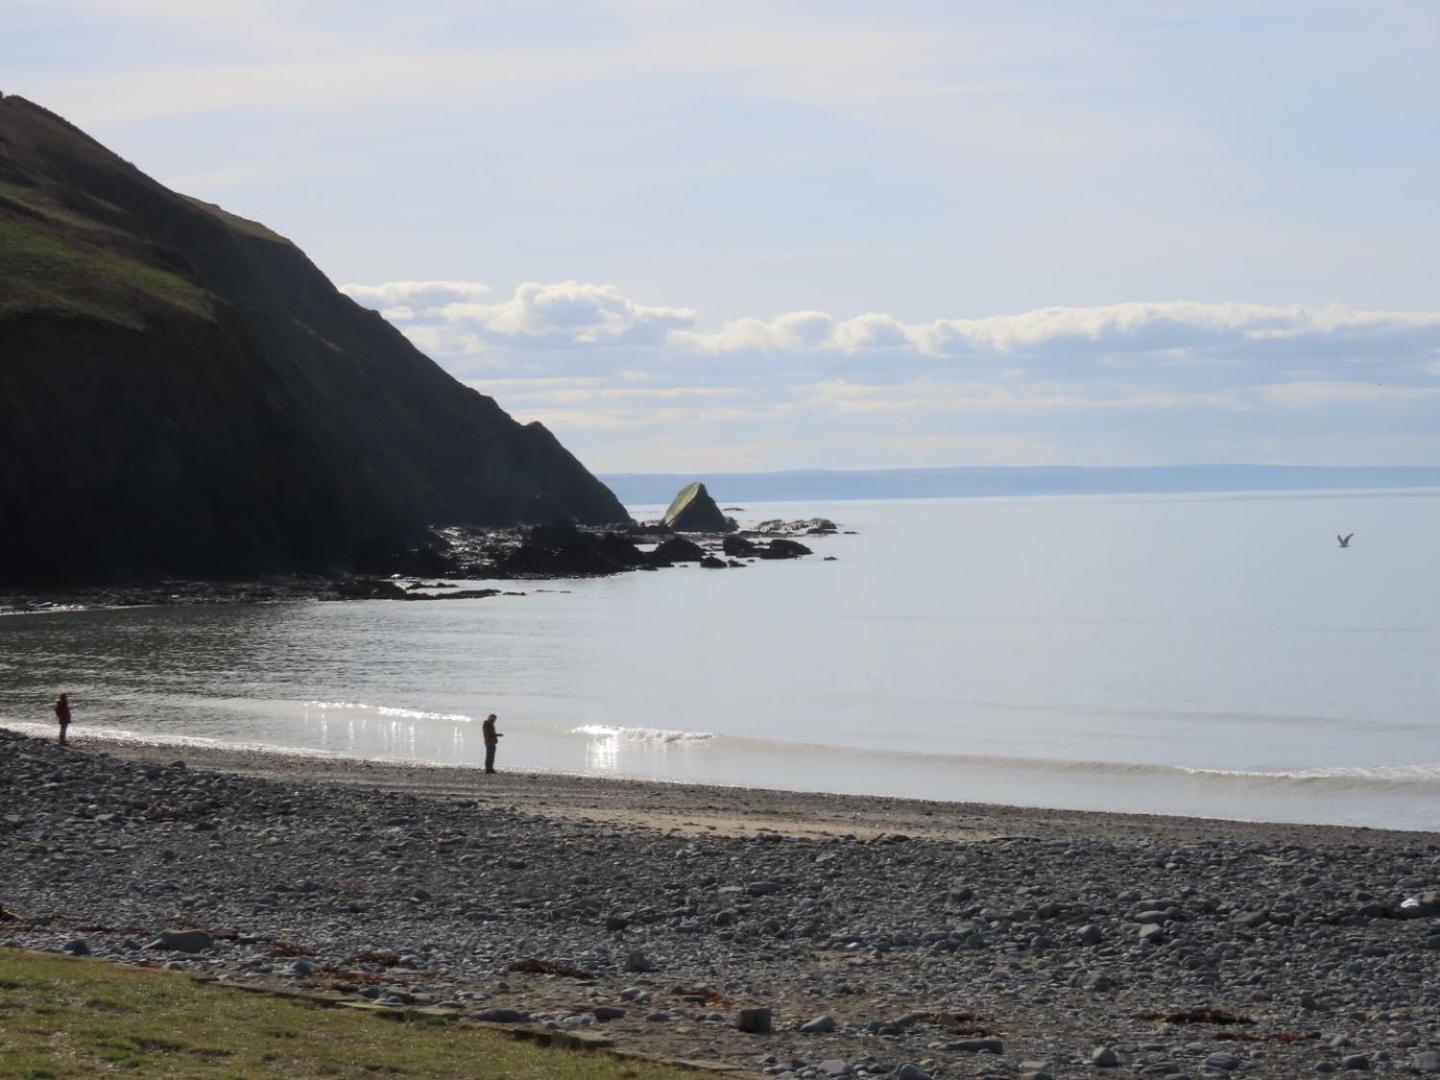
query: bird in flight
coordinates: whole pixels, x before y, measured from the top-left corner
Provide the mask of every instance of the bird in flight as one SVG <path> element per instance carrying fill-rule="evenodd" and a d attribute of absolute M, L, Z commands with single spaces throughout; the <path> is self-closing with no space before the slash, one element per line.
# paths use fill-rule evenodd
<path fill-rule="evenodd" d="M 1340 548 L 1348 548 L 1354 533 L 1351 533 L 1343 536 L 1337 535 L 1337 539 Z"/>

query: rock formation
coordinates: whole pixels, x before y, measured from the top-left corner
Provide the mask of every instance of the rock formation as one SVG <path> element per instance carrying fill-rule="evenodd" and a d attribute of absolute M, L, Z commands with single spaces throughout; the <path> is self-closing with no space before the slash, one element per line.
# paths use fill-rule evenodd
<path fill-rule="evenodd" d="M 693 482 L 682 489 L 672 501 L 663 518 L 663 523 L 674 531 L 711 533 L 733 531 L 736 526 L 732 519 L 726 518 L 708 492 L 703 482 Z"/>
<path fill-rule="evenodd" d="M 268 572 L 330 572 L 375 566 L 430 542 L 432 524 L 533 524 L 564 517 L 591 524 L 629 521 L 621 504 L 542 425 L 516 423 L 492 400 L 454 380 L 379 316 L 343 296 L 295 245 L 261 225 L 168 190 L 54 114 L 16 96 L 0 97 L 0 507 L 0 583 L 71 583 L 181 576 L 224 578 Z"/>

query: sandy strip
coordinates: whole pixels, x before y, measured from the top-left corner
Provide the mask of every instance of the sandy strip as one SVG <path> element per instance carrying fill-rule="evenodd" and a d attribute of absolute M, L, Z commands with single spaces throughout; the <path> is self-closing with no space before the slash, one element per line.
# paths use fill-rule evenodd
<path fill-rule="evenodd" d="M 1311 847 L 1362 845 L 1410 847 L 1440 833 L 1096 812 L 701 785 L 571 775 L 533 771 L 485 774 L 474 768 L 377 762 L 242 749 L 142 744 L 85 736 L 71 739 L 78 748 L 107 752 L 125 760 L 164 762 L 183 760 L 192 767 L 240 775 L 406 792 L 438 798 L 490 802 L 540 816 L 585 820 L 694 835 L 744 836 L 768 831 L 790 836 L 818 838 L 852 835 L 861 839 L 896 833 L 957 841 L 973 841 L 1005 837 L 1126 839 L 1149 838 L 1185 843 L 1204 839 L 1299 844 Z"/>

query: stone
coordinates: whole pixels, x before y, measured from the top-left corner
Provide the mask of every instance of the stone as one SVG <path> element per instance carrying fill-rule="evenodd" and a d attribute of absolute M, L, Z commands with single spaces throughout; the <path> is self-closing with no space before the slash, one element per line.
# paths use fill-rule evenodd
<path fill-rule="evenodd" d="M 526 1012 L 508 1008 L 498 1007 L 492 1007 L 470 1014 L 470 1018 L 477 1021 L 489 1023 L 514 1024 L 530 1023 L 530 1015 Z"/>
<path fill-rule="evenodd" d="M 844 1077 L 852 1074 L 853 1070 L 850 1065 L 841 1059 L 828 1059 L 818 1063 L 816 1069 L 825 1076 L 832 1077 Z"/>
<path fill-rule="evenodd" d="M 1370 1069 L 1370 1062 L 1367 1056 L 1362 1054 L 1346 1055 L 1341 1062 L 1342 1068 L 1346 1070 L 1359 1071 L 1366 1071 Z"/>
<path fill-rule="evenodd" d="M 948 1044 L 949 1049 L 966 1052 L 979 1053 L 1003 1054 L 1005 1049 L 1003 1040 L 996 1038 L 973 1038 L 961 1040 Z"/>
<path fill-rule="evenodd" d="M 751 556 L 757 553 L 757 545 L 747 538 L 736 535 L 726 535 L 722 541 L 722 550 L 727 556 L 736 557 Z"/>
<path fill-rule="evenodd" d="M 1118 1067 L 1120 1063 L 1118 1056 L 1112 1048 L 1103 1046 L 1094 1049 L 1091 1056 L 1091 1062 L 1097 1068 L 1111 1068 Z"/>
<path fill-rule="evenodd" d="M 653 560 L 661 562 L 701 562 L 706 556 L 704 550 L 692 541 L 679 536 L 669 538 L 659 544 L 651 554 Z"/>
<path fill-rule="evenodd" d="M 66 943 L 63 947 L 63 951 L 74 956 L 86 956 L 91 954 L 91 950 L 86 940 L 82 938 L 76 938 Z"/>
<path fill-rule="evenodd" d="M 827 1016 L 822 1016 L 811 1020 L 801 1025 L 798 1029 L 802 1034 L 824 1034 L 834 1032 L 836 1025 L 834 1018 Z"/>
<path fill-rule="evenodd" d="M 597 1021 L 604 1022 L 623 1018 L 627 1014 L 625 1009 L 613 1006 L 598 1006 L 592 1010 L 592 1014 Z"/>
<path fill-rule="evenodd" d="M 191 930 L 187 931 L 164 931 L 154 940 L 144 947 L 148 950 L 152 950 L 194 953 L 202 952 L 212 947 L 213 941 L 211 935 L 201 930 Z"/>
<path fill-rule="evenodd" d="M 685 486 L 674 498 L 662 518 L 664 525 L 677 532 L 692 532 L 709 533 L 733 531 L 736 526 L 730 519 L 726 518 L 708 492 L 703 482 L 693 482 Z"/>
<path fill-rule="evenodd" d="M 896 1080 L 932 1080 L 931 1074 L 913 1063 L 905 1063 L 898 1067 L 894 1074 Z"/>
<path fill-rule="evenodd" d="M 758 550 L 759 557 L 763 559 L 789 559 L 811 554 L 812 550 L 805 545 L 795 541 L 782 538 L 775 538 L 767 546 Z"/>
<path fill-rule="evenodd" d="M 1432 1050 L 1427 1050 L 1414 1055 L 1411 1061 L 1411 1067 L 1418 1072 L 1433 1074 L 1440 1073 L 1440 1052 Z"/>
<path fill-rule="evenodd" d="M 778 883 L 771 881 L 759 881 L 750 883 L 747 887 L 746 892 L 751 896 L 764 896 L 777 894 L 781 891 L 781 887 Z"/>
<path fill-rule="evenodd" d="M 701 559 L 700 564 L 701 568 L 714 569 L 722 569 L 727 568 L 727 563 L 723 560 L 710 555 L 707 555 Z"/>
<path fill-rule="evenodd" d="M 1103 939 L 1103 935 L 1099 928 L 1091 923 L 1079 928 L 1078 937 L 1081 943 L 1087 945 L 1098 945 Z"/>
<path fill-rule="evenodd" d="M 1230 1071 L 1238 1068 L 1242 1061 L 1237 1055 L 1226 1053 L 1215 1053 L 1208 1056 L 1204 1062 L 1205 1067 L 1225 1071 Z"/>
<path fill-rule="evenodd" d="M 626 971 L 639 973 L 652 972 L 656 970 L 656 965 L 643 951 L 635 950 L 627 954 L 624 967 Z"/>
<path fill-rule="evenodd" d="M 762 1007 L 741 1009 L 737 1017 L 736 1026 L 740 1031 L 755 1034 L 770 1034 L 773 1029 L 773 1017 L 771 1009 Z"/>
<path fill-rule="evenodd" d="M 1138 939 L 1141 944 L 1148 945 L 1157 945 L 1163 943 L 1165 939 L 1165 932 L 1163 926 L 1158 923 L 1146 923 L 1139 928 Z"/>

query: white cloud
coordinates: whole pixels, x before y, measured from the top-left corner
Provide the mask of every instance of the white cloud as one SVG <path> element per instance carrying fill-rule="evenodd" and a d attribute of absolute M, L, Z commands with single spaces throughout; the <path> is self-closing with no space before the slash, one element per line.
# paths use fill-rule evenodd
<path fill-rule="evenodd" d="M 613 285 L 529 282 L 498 298 L 485 284 L 460 281 L 417 281 L 343 287 L 353 298 L 384 310 L 413 341 L 524 421 L 540 419 L 599 469 L 662 452 L 687 462 L 696 447 L 733 445 L 740 456 L 765 446 L 792 456 L 758 461 L 767 468 L 830 463 L 833 459 L 796 457 L 781 444 L 833 449 L 852 465 L 1064 460 L 1095 463 L 1216 460 L 1216 447 L 1255 447 L 1254 454 L 1225 450 L 1225 460 L 1286 460 L 1274 440 L 1310 449 L 1323 431 L 1337 449 L 1298 460 L 1343 463 L 1350 448 L 1382 430 L 1394 455 L 1404 446 L 1429 446 L 1424 433 L 1440 424 L 1440 312 L 1400 312 L 1325 306 L 1143 302 L 1087 307 L 1053 307 L 1015 314 L 909 322 L 879 311 L 842 318 L 818 309 L 735 319 L 712 329 L 701 328 L 696 310 L 640 303 Z"/>
<path fill-rule="evenodd" d="M 398 282 L 372 286 L 347 283 L 340 288 L 358 302 L 377 308 L 416 341 L 450 340 L 460 344 L 463 353 L 477 352 L 485 345 L 521 348 L 543 348 L 662 344 L 671 330 L 692 326 L 697 315 L 693 310 L 639 304 L 626 298 L 615 286 L 569 281 L 551 284 L 531 282 L 519 285 L 510 299 L 494 303 L 484 303 L 490 287 L 479 283 L 441 282 Z"/>

